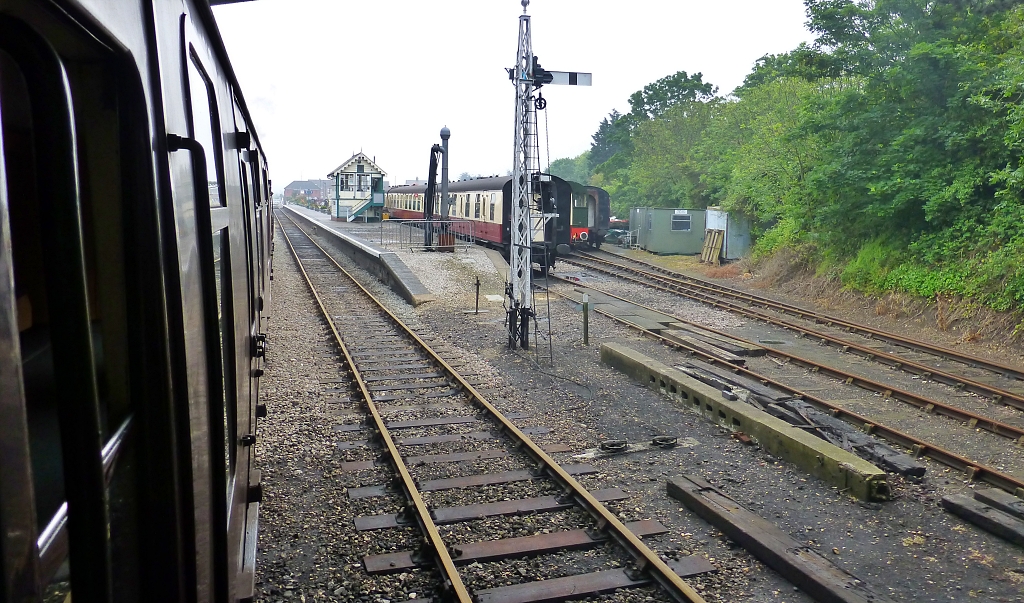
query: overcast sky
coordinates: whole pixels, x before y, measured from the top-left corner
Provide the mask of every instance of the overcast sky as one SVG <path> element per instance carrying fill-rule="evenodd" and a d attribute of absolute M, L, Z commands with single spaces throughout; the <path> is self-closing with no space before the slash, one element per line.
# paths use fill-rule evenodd
<path fill-rule="evenodd" d="M 504 69 L 515 64 L 520 0 L 258 0 L 214 7 L 215 13 L 270 165 L 276 193 L 292 180 L 325 178 L 329 172 L 359 150 L 376 159 L 392 184 L 426 175 L 431 145 L 439 141 L 439 130 L 446 125 L 452 130 L 450 168 L 452 180 L 463 172 L 482 175 L 503 174 L 511 168 L 515 90 Z M 530 3 L 534 51 L 546 70 L 593 72 L 593 87 L 545 86 L 548 109 L 539 113 L 542 167 L 548 162 L 544 139 L 545 112 L 552 160 L 586 152 L 601 119 L 614 109 L 628 111 L 628 96 L 649 83 L 680 70 L 700 72 L 724 94 L 738 86 L 760 56 L 788 51 L 803 41 L 811 41 L 801 0 L 535 0 Z"/>

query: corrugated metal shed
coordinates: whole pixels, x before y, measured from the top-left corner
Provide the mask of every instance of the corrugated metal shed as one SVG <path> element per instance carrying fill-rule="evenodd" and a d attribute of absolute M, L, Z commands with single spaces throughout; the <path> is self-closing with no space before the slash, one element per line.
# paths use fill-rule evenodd
<path fill-rule="evenodd" d="M 736 260 L 747 254 L 751 247 L 750 220 L 744 216 L 727 212 L 716 207 L 709 207 L 706 211 L 706 228 L 724 230 L 725 234 L 721 258 L 725 260 Z"/>

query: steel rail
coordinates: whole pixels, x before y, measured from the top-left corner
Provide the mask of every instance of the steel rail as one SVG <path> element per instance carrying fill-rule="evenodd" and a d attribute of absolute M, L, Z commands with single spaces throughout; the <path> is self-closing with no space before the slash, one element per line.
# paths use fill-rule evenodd
<path fill-rule="evenodd" d="M 685 290 L 689 285 L 679 284 L 667 277 L 649 273 L 615 263 L 598 260 L 627 271 L 649 277 L 656 282 L 651 282 L 604 268 L 591 266 L 581 263 L 576 264 L 654 288 L 688 297 L 710 305 L 816 338 L 823 344 L 834 343 L 844 352 L 854 351 L 866 358 L 897 369 L 986 397 L 995 401 L 1024 411 L 1024 396 L 995 386 L 990 385 L 878 350 L 788 321 L 727 301 L 716 298 L 709 294 Z M 658 285 L 658 281 L 667 281 L 668 285 Z M 772 352 L 783 353 L 771 348 Z M 571 264 L 573 260 L 563 260 Z"/>
<path fill-rule="evenodd" d="M 655 332 L 640 327 L 614 315 L 594 309 L 599 313 L 651 337 L 670 347 L 683 350 L 699 357 L 706 362 L 721 366 L 736 374 L 743 375 L 767 385 L 772 385 L 837 417 L 861 428 L 868 433 L 878 435 L 891 442 L 896 443 L 912 451 L 915 456 L 925 456 L 947 466 L 964 472 L 969 481 L 978 479 L 1024 498 L 1024 481 L 986 465 L 971 460 L 941 447 L 829 402 L 823 399 L 746 368 L 715 357 L 696 347 L 669 339 Z M 551 278 L 575 285 L 579 284 L 553 275 Z M 567 299 L 574 300 L 556 292 L 550 292 Z M 750 343 L 743 339 L 728 335 L 734 339 Z M 705 330 L 725 334 L 702 326 Z M 616 296 L 601 292 L 612 297 Z"/>
<path fill-rule="evenodd" d="M 1024 429 L 1016 426 L 921 395 L 904 390 L 798 356 L 787 352 L 771 349 L 772 353 L 796 364 L 810 369 L 814 372 L 823 373 L 837 378 L 850 385 L 854 385 L 866 390 L 882 394 L 884 399 L 892 399 L 938 415 L 964 421 L 969 427 L 982 429 L 996 435 L 1016 440 L 1016 444 L 1024 446 Z M 751 345 L 758 344 L 726 332 L 715 329 L 702 324 L 672 316 L 681 323 L 691 325 L 705 331 Z M 658 313 L 657 309 L 649 307 L 596 288 L 591 288 L 603 295 Z M 572 281 L 564 281 L 575 285 Z"/>
<path fill-rule="evenodd" d="M 322 251 L 331 262 L 349 278 L 394 321 L 397 326 L 420 345 L 458 384 L 479 405 L 501 424 L 499 429 L 518 442 L 519 447 L 538 463 L 538 467 L 560 484 L 565 494 L 570 496 L 596 520 L 598 529 L 611 535 L 634 559 L 638 570 L 648 573 L 672 598 L 681 603 L 705 603 L 704 599 L 678 575 L 583 486 L 495 407 L 396 315 L 375 297 L 299 226 L 289 217 L 293 224 L 308 237 L 313 244 Z M 368 404 L 372 404 L 368 390 L 360 378 L 360 386 Z M 374 415 L 379 430 L 387 430 L 380 416 L 375 410 Z M 452 561 L 438 534 L 438 541 L 449 565 Z M 346 348 L 343 348 L 354 374 L 358 374 Z M 432 526 L 436 535 L 436 529 L 427 510 L 425 525 Z M 328 317 L 332 330 L 340 345 L 342 339 Z M 318 295 L 314 294 L 325 316 L 329 316 Z M 393 446 L 393 441 L 388 437 L 389 452 Z M 413 482 L 413 491 L 418 495 Z M 307 276 L 307 283 L 313 288 Z"/>
<path fill-rule="evenodd" d="M 305 269 L 282 223 L 281 229 L 289 248 L 337 343 L 344 355 L 350 371 L 358 384 L 367 407 L 371 414 L 381 439 L 387 448 L 392 465 L 399 474 L 407 501 L 412 503 L 422 532 L 426 533 L 434 551 L 436 561 L 447 586 L 461 603 L 472 603 L 473 599 L 461 578 L 419 491 L 401 456 L 393 439 L 350 352 L 317 290 Z M 336 266 L 365 292 L 370 295 L 347 271 L 335 262 Z M 309 237 L 311 241 L 329 258 L 332 257 Z M 294 225 L 304 234 L 308 235 L 292 221 Z"/>
<path fill-rule="evenodd" d="M 688 275 L 627 256 L 620 256 L 625 260 L 644 266 L 673 278 L 693 283 L 737 298 L 746 300 L 753 306 L 759 305 L 776 310 L 784 314 L 791 314 L 830 326 L 834 324 L 844 327 L 850 332 L 867 334 L 871 338 L 912 350 L 922 352 L 1001 374 L 1005 377 L 1024 381 L 1024 369 L 1006 364 L 962 353 L 947 347 L 887 332 L 825 313 L 808 310 L 795 305 L 782 302 Z M 580 255 L 598 261 L 616 264 L 584 252 Z"/>

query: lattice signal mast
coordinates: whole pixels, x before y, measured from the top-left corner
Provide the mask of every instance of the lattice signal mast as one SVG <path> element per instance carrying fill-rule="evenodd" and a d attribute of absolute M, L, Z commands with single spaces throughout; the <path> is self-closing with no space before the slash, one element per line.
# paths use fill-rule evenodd
<path fill-rule="evenodd" d="M 532 308 L 532 246 L 538 235 L 542 242 L 548 221 L 556 215 L 552 211 L 545 212 L 546 204 L 540 199 L 543 188 L 541 183 L 550 181 L 550 176 L 539 172 L 539 144 L 537 128 L 537 111 L 546 108 L 546 100 L 538 93 L 535 98 L 534 91 L 546 84 L 580 85 L 589 86 L 592 82 L 592 73 L 545 71 L 532 51 L 530 16 L 526 13 L 530 0 L 521 0 L 523 12 L 519 19 L 519 38 L 516 67 L 507 71 L 516 88 L 515 128 L 512 185 L 510 271 L 510 282 L 507 288 L 509 303 L 508 311 L 509 347 L 529 348 L 529 323 L 534 314 Z M 538 204 L 536 217 L 532 212 L 534 203 Z M 545 268 L 550 265 L 550 257 L 544 259 Z"/>

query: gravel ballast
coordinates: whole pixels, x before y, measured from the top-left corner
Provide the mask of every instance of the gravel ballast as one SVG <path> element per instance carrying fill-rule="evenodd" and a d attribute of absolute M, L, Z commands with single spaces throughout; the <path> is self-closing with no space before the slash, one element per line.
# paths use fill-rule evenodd
<path fill-rule="evenodd" d="M 932 463 L 922 484 L 890 477 L 898 498 L 885 504 L 862 504 L 673 405 L 671 401 L 632 382 L 598 361 L 598 344 L 604 340 L 622 342 L 672 365 L 685 358 L 598 315 L 591 315 L 591 346 L 583 346 L 578 307 L 554 296 L 537 304 L 541 328 L 536 351 L 507 350 L 502 304 L 481 300 L 482 314 L 473 315 L 476 276 L 481 280 L 481 295 L 503 293 L 503 276 L 481 249 L 453 254 L 402 253 L 403 259 L 438 300 L 415 309 L 358 270 L 347 267 L 461 371 L 503 412 L 528 415 L 520 424 L 550 427 L 550 434 L 534 438 L 540 443 L 565 443 L 578 453 L 609 438 L 643 442 L 661 433 L 693 440 L 692 446 L 589 460 L 599 473 L 577 478 L 591 489 L 619 487 L 631 498 L 607 505 L 624 520 L 658 519 L 670 532 L 646 539 L 652 548 L 669 558 L 693 553 L 709 558 L 721 571 L 687 580 L 709 601 L 807 601 L 811 600 L 665 494 L 665 477 L 696 473 L 798 539 L 894 599 L 910 601 L 1024 601 L 1024 554 L 1019 550 L 943 512 L 937 504 L 942 495 L 970 490 L 961 477 Z M 355 534 L 350 527 L 355 516 L 397 512 L 391 499 L 347 500 L 344 488 L 379 482 L 380 472 L 340 472 L 342 460 L 367 460 L 366 451 L 338 451 L 337 441 L 363 438 L 357 433 L 334 433 L 334 425 L 352 421 L 338 415 L 359 410 L 333 402 L 320 382 L 327 361 L 321 358 L 326 335 L 310 296 L 280 238 L 275 259 L 274 306 L 264 390 L 269 416 L 261 422 L 257 452 L 266 494 L 261 511 L 257 588 L 261 601 L 397 601 L 422 596 L 432 579 L 430 571 L 415 570 L 385 577 L 367 577 L 358 563 L 375 542 L 397 543 L 374 532 Z M 608 564 L 609 555 L 597 549 L 465 568 L 465 581 L 472 590 L 562 574 L 570 568 L 587 568 L 594 558 Z M 678 316 L 724 328 L 740 328 L 746 321 L 687 302 L 659 300 L 641 287 L 619 286 L 619 295 L 668 310 Z M 445 527 L 446 533 L 471 536 L 484 528 L 521 536 L 544 528 L 544 515 L 507 521 L 483 520 Z M 456 467 L 426 466 L 430 475 L 514 468 L 503 459 Z M 665 598 L 653 587 L 594 598 L 626 601 Z M 517 490 L 528 483 L 495 487 L 498 497 L 537 496 L 538 488 Z M 429 492 L 431 504 L 455 503 L 451 491 Z M 555 456 L 563 463 L 581 462 L 568 453 Z M 551 317 L 550 361 L 547 318 Z"/>

